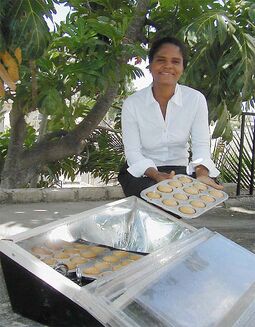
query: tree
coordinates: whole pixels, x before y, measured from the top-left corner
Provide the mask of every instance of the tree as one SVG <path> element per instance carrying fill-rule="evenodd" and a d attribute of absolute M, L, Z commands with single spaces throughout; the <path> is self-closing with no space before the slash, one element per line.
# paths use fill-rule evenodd
<path fill-rule="evenodd" d="M 50 17 L 53 10 L 53 1 L 36 1 L 25 0 L 12 2 L 13 6 L 9 7 L 9 1 L 3 2 L 1 26 L 3 32 L 4 25 L 9 22 L 6 34 L 0 33 L 6 44 L 2 43 L 2 50 L 6 49 L 11 52 L 18 46 L 22 48 L 23 58 L 29 59 L 25 63 L 24 80 L 18 85 L 16 95 L 13 99 L 13 107 L 10 114 L 11 132 L 7 156 L 2 173 L 1 186 L 7 188 L 24 187 L 41 170 L 46 163 L 58 160 L 82 152 L 86 143 L 86 139 L 103 118 L 118 93 L 119 84 L 124 78 L 123 70 L 134 51 L 144 25 L 149 0 L 131 1 L 124 1 L 120 7 L 118 1 L 92 1 L 83 7 L 82 1 L 68 1 L 73 7 L 80 9 L 70 16 L 70 25 L 63 27 L 64 31 L 59 31 L 61 39 L 57 42 L 60 52 L 67 52 L 66 56 L 61 56 L 60 60 L 66 57 L 67 61 L 59 68 L 52 63 L 52 70 L 45 67 L 51 75 L 53 88 L 47 88 L 47 95 L 41 83 L 45 82 L 43 78 L 37 80 L 37 74 L 44 74 L 43 66 L 50 63 L 45 59 L 38 63 L 41 69 L 37 72 L 33 59 L 40 58 L 48 45 L 49 35 L 43 15 Z M 64 89 L 67 94 L 68 87 L 71 93 L 79 93 L 90 98 L 94 103 L 92 108 L 78 125 L 66 131 L 59 131 L 46 136 L 40 141 L 27 150 L 23 148 L 26 129 L 25 114 L 39 107 L 43 110 L 51 110 L 50 106 L 52 98 L 63 110 L 69 109 L 65 102 L 66 94 L 62 96 L 59 90 L 53 86 L 60 75 L 60 84 L 67 84 Z M 70 42 L 76 42 L 76 53 L 69 49 Z M 81 38 L 76 39 L 78 33 L 82 33 L 88 43 L 83 43 Z M 97 76 L 93 76 L 95 69 L 94 64 L 98 67 Z M 61 74 L 56 77 L 54 73 L 54 68 L 58 68 L 55 73 Z M 102 79 L 98 84 L 90 81 Z M 65 35 L 72 35 L 70 41 Z M 76 56 L 77 51 L 81 52 L 80 56 Z M 39 39 L 33 39 L 35 33 Z M 72 83 L 74 78 L 77 84 Z M 110 17 L 105 16 L 106 11 Z M 93 90 L 89 89 L 92 84 Z M 18 34 L 18 30 L 23 32 Z M 47 81 L 50 76 L 46 76 Z M 75 92 L 71 89 L 75 87 Z"/>
<path fill-rule="evenodd" d="M 8 50 L 14 56 L 16 48 L 22 48 L 23 61 L 20 72 L 21 80 L 14 95 L 5 84 L 6 97 L 14 100 L 11 115 L 11 133 L 8 151 L 2 173 L 1 186 L 6 188 L 23 187 L 27 186 L 33 177 L 49 163 L 81 153 L 85 147 L 86 141 L 110 107 L 114 99 L 124 91 L 127 78 L 141 74 L 138 70 L 127 64 L 129 58 L 138 56 L 145 57 L 144 45 L 150 42 L 156 37 L 172 34 L 184 40 L 190 51 L 190 61 L 183 77 L 184 82 L 202 91 L 209 101 L 210 121 L 217 121 L 214 137 L 222 135 L 227 139 L 231 138 L 230 118 L 240 113 L 242 101 L 249 100 L 254 94 L 255 36 L 254 27 L 255 9 L 253 1 L 227 0 L 222 3 L 217 1 L 201 0 L 188 1 L 184 0 L 145 0 L 135 1 L 99 0 L 91 1 L 71 0 L 67 2 L 73 9 L 73 13 L 68 16 L 66 23 L 61 24 L 51 37 L 44 20 L 44 16 L 51 18 L 54 8 L 54 3 L 67 1 L 35 0 L 21 0 L 11 1 L 3 0 L 0 8 L 1 46 L 0 51 Z M 51 118 L 47 125 L 47 134 L 30 148 L 24 148 L 26 129 L 25 114 L 38 108 L 45 116 Z"/>

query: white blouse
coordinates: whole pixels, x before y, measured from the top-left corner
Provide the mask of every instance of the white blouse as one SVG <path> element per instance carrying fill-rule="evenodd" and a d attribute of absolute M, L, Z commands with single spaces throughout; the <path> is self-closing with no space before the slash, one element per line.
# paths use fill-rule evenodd
<path fill-rule="evenodd" d="M 125 154 L 129 168 L 128 169 L 129 173 L 135 177 L 139 177 L 143 175 L 147 168 L 168 165 L 187 166 L 187 172 L 189 175 L 193 173 L 197 165 L 204 165 L 209 171 L 209 176 L 216 177 L 219 173 L 211 159 L 210 150 L 210 139 L 208 123 L 208 111 L 205 97 L 199 91 L 183 85 L 177 84 L 174 95 L 168 102 L 165 119 L 162 114 L 159 104 L 155 99 L 152 92 L 152 85 L 141 90 L 128 97 L 124 102 L 122 110 L 122 129 Z M 192 161 L 189 163 L 188 143 L 191 138 L 192 149 Z"/>

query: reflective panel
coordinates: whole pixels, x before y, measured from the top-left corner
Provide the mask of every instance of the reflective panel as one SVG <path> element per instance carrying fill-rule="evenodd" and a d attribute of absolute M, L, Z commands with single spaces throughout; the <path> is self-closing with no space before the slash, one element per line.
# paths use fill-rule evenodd
<path fill-rule="evenodd" d="M 65 223 L 60 222 L 54 225 L 50 224 L 48 229 L 44 228 L 44 232 L 33 235 L 18 242 L 19 245 L 28 250 L 34 245 L 43 245 L 49 241 L 56 242 L 60 240 L 71 242 L 79 240 L 85 240 L 91 242 L 131 251 L 149 253 L 169 243 L 184 238 L 196 229 L 184 223 L 178 219 L 151 205 L 135 197 L 131 197 L 120 201 L 114 202 L 90 211 L 75 215 L 70 218 L 65 220 Z M 35 229 L 36 232 L 41 229 Z"/>

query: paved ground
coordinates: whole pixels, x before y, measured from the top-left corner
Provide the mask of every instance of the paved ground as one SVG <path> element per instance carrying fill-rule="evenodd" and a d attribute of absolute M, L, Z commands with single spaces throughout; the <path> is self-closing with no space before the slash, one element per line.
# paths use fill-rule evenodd
<path fill-rule="evenodd" d="M 4 204 L 0 205 L 0 238 L 6 238 L 18 233 L 50 222 L 59 219 L 99 206 L 111 201 L 86 201 L 82 202 L 37 203 L 25 204 Z M 255 197 L 244 197 L 237 199 L 230 199 L 223 205 L 209 211 L 198 218 L 187 222 L 198 228 L 203 226 L 216 231 L 224 235 L 255 253 Z M 7 327 L 43 326 L 35 322 L 31 321 L 13 313 L 10 306 L 0 267 L 0 327 Z"/>
<path fill-rule="evenodd" d="M 56 220 L 64 218 L 77 213 L 91 209 L 95 207 L 101 206 L 107 203 L 113 201 L 85 201 L 81 202 L 44 202 L 34 203 L 6 204 L 0 204 L 0 238 L 8 238 L 8 237 L 35 227 L 49 223 Z"/>

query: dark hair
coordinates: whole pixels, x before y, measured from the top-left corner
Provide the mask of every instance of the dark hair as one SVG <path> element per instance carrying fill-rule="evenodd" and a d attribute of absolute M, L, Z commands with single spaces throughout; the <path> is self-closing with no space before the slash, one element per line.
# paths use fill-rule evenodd
<path fill-rule="evenodd" d="M 149 59 L 149 63 L 151 63 L 152 62 L 155 55 L 164 44 L 172 44 L 178 47 L 179 47 L 181 53 L 183 58 L 183 64 L 184 68 L 186 67 L 187 63 L 187 50 L 185 45 L 178 39 L 174 37 L 163 37 L 165 38 L 158 39 L 152 43 L 152 45 L 149 51 L 149 56 L 148 54 Z"/>

